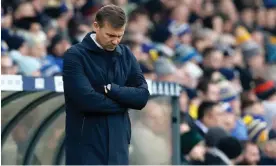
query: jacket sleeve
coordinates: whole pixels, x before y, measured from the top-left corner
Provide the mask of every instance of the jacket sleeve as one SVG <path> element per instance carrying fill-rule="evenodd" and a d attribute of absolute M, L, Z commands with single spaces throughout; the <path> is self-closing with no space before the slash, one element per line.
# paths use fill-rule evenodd
<path fill-rule="evenodd" d="M 120 111 L 122 111 L 122 108 L 119 103 L 116 102 L 102 94 L 95 91 L 95 90 L 91 85 L 87 77 L 84 72 L 83 67 L 81 64 L 80 59 L 76 53 L 74 53 L 70 50 L 69 50 L 65 53 L 64 57 L 63 78 L 64 92 L 72 104 L 77 105 L 79 109 L 80 110 L 84 112 L 93 112 L 114 113 Z"/>
<path fill-rule="evenodd" d="M 126 85 L 127 86 L 120 86 L 116 84 L 112 83 L 111 85 L 111 89 L 108 93 L 107 95 L 121 104 L 125 105 L 129 108 L 140 110 L 145 106 L 148 100 L 149 96 L 148 86 L 140 68 L 140 66 L 133 54 L 128 50 L 127 52 L 131 58 L 130 62 L 131 66 L 130 73 L 127 80 Z"/>

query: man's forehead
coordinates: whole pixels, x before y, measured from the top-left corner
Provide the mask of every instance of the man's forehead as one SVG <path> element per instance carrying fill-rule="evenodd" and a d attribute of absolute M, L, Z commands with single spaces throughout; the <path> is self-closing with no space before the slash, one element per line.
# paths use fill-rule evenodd
<path fill-rule="evenodd" d="M 103 27 L 105 28 L 106 32 L 107 33 L 112 35 L 121 36 L 123 35 L 125 30 L 125 26 L 124 26 L 120 28 L 113 28 L 110 23 L 106 22 L 105 22 Z"/>

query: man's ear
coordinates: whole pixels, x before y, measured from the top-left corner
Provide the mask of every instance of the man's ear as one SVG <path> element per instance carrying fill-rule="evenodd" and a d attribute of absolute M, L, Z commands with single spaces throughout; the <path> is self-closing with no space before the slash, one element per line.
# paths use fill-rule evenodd
<path fill-rule="evenodd" d="M 94 21 L 96 22 L 93 22 L 93 29 L 95 32 L 99 31 L 100 27 L 98 23 L 99 22 Z"/>

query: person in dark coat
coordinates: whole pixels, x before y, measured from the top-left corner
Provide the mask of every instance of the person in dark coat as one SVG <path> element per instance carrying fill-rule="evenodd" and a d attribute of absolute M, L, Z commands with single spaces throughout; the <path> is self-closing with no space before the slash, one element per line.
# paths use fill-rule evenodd
<path fill-rule="evenodd" d="M 119 43 L 124 33 L 126 22 L 126 16 L 122 9 L 114 5 L 108 5 L 101 8 L 96 14 L 95 21 L 93 25 L 94 32 L 88 33 L 81 42 L 73 46 L 66 51 L 64 57 L 63 78 L 64 92 L 66 107 L 66 147 L 66 165 L 128 165 L 129 148 L 131 133 L 131 126 L 128 112 L 128 108 L 140 110 L 145 106 L 148 100 L 149 96 L 148 86 L 137 61 L 129 48 Z"/>
<path fill-rule="evenodd" d="M 199 132 L 199 134 L 203 137 L 205 137 L 206 133 L 207 133 L 209 128 L 212 127 L 216 127 L 220 125 L 220 123 L 219 121 L 222 114 L 222 112 L 220 104 L 218 102 L 210 101 L 204 101 L 199 105 L 198 112 L 198 116 L 196 121 L 195 122 L 195 127 L 194 129 Z"/>

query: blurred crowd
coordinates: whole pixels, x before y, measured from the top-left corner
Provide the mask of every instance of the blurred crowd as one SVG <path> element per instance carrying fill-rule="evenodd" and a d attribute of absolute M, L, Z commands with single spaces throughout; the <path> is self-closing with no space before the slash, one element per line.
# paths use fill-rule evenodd
<path fill-rule="evenodd" d="M 92 25 L 96 11 L 105 4 L 115 4 L 123 8 L 128 16 L 128 22 L 122 43 L 128 45 L 139 62 L 146 79 L 179 83 L 183 88 L 180 98 L 181 118 L 181 157 L 183 164 L 196 165 L 216 165 L 221 164 L 234 165 L 260 165 L 265 164 L 276 165 L 276 73 L 276 12 L 276 0 L 92 0 L 2 0 L 1 16 L 1 74 L 18 74 L 37 77 L 41 76 L 48 77 L 62 74 L 63 60 L 63 53 L 72 45 L 81 41 L 87 32 L 92 31 Z M 142 125 L 153 125 L 154 121 Z M 151 161 L 147 164 L 161 164 Z M 157 115 L 153 113 L 152 117 Z"/>

